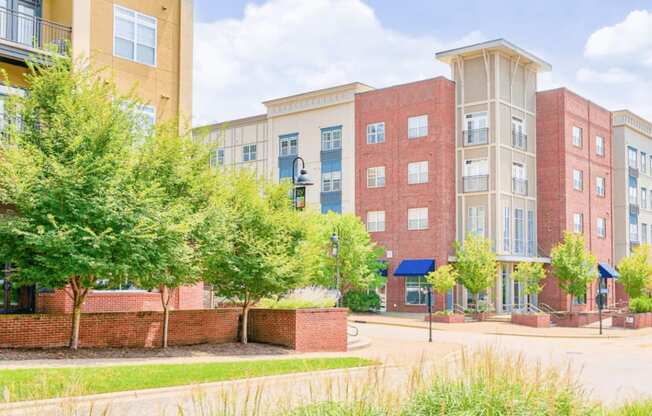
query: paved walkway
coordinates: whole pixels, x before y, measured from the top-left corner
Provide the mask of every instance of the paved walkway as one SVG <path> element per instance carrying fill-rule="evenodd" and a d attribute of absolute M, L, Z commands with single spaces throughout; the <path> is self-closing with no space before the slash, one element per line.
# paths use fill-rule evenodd
<path fill-rule="evenodd" d="M 603 335 L 599 334 L 598 322 L 585 327 L 575 328 L 556 327 L 544 328 L 534 328 L 521 325 L 516 325 L 509 322 L 467 322 L 458 324 L 432 323 L 433 331 L 442 331 L 511 336 L 519 336 L 553 338 L 599 338 L 604 339 L 615 338 L 638 337 L 652 334 L 652 328 L 647 328 L 636 330 L 611 327 L 611 320 L 608 318 L 603 321 Z M 389 312 L 380 314 L 351 314 L 348 319 L 352 323 L 366 323 L 428 329 L 428 322 L 424 321 L 425 315 L 412 313 L 393 313 Z"/>

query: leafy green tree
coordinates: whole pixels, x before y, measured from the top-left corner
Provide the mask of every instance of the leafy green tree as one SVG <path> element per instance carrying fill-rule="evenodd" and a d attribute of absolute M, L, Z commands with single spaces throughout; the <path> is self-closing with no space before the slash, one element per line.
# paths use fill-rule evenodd
<path fill-rule="evenodd" d="M 566 293 L 575 297 L 580 297 L 585 295 L 587 290 L 587 286 L 597 277 L 596 258 L 586 249 L 584 237 L 580 234 L 573 233 L 567 231 L 564 235 L 564 241 L 555 246 L 551 251 L 551 259 L 552 269 L 559 282 L 560 288 Z M 571 302 L 570 310 L 572 313 L 573 307 L 573 302 Z"/>
<path fill-rule="evenodd" d="M 652 282 L 652 267 L 650 255 L 650 246 L 646 244 L 642 244 L 634 249 L 631 255 L 624 258 L 618 263 L 618 270 L 620 275 L 618 282 L 622 284 L 625 291 L 630 298 L 637 298 L 642 296 Z"/>
<path fill-rule="evenodd" d="M 435 292 L 446 295 L 456 284 L 459 276 L 457 271 L 452 264 L 448 264 L 439 267 L 434 271 L 430 273 L 426 276 L 427 281 L 431 284 Z"/>
<path fill-rule="evenodd" d="M 523 289 L 524 293 L 530 297 L 540 293 L 543 288 L 541 284 L 542 280 L 545 279 L 545 270 L 542 263 L 526 262 L 522 262 L 517 265 L 515 270 L 512 274 L 512 278 L 516 281 L 518 281 Z"/>
<path fill-rule="evenodd" d="M 241 341 L 247 344 L 248 314 L 250 307 L 264 298 L 270 298 L 287 292 L 301 284 L 304 271 L 299 256 L 300 243 L 305 237 L 300 215 L 293 207 L 288 195 L 289 189 L 288 184 L 274 185 L 258 180 L 250 173 L 243 170 L 239 172 L 225 172 L 217 177 L 214 187 L 218 189 L 195 232 L 201 261 L 204 280 L 212 284 L 218 294 L 241 303 L 243 311 Z"/>
<path fill-rule="evenodd" d="M 326 287 L 335 287 L 336 273 L 339 265 L 340 283 L 338 289 L 343 297 L 349 290 L 363 290 L 379 288 L 384 282 L 384 278 L 379 273 L 386 268 L 385 264 L 379 260 L 384 254 L 384 250 L 372 241 L 363 222 L 356 216 L 352 214 L 338 214 L 331 212 L 325 215 L 313 212 L 305 214 L 307 239 L 302 249 L 304 266 L 311 283 Z M 339 243 L 338 255 L 333 257 L 331 237 L 333 233 L 337 235 Z"/>
<path fill-rule="evenodd" d="M 149 250 L 156 237 L 156 222 L 149 192 L 137 186 L 132 180 L 133 155 L 132 146 L 137 120 L 121 103 L 130 98 L 121 96 L 111 82 L 107 82 L 83 65 L 65 57 L 53 56 L 51 66 L 30 65 L 27 78 L 31 93 L 10 99 L 6 108 L 9 120 L 21 120 L 6 127 L 6 144 L 0 148 L 0 203 L 12 208 L 0 216 L 0 258 L 13 264 L 16 271 L 12 278 L 19 284 L 33 284 L 50 288 L 63 288 L 72 299 L 73 307 L 70 347 L 76 349 L 79 344 L 79 327 L 82 303 L 99 280 L 122 281 L 147 269 L 151 260 Z"/>
<path fill-rule="evenodd" d="M 458 280 L 474 297 L 476 311 L 479 311 L 479 293 L 493 286 L 495 282 L 497 270 L 497 262 L 495 253 L 491 249 L 491 242 L 486 238 L 472 234 L 468 234 L 463 245 L 457 241 L 455 242 L 456 260 L 455 267 L 458 273 Z"/>
<path fill-rule="evenodd" d="M 208 168 L 209 150 L 190 137 L 178 135 L 179 129 L 175 122 L 160 125 L 139 149 L 137 161 L 134 170 L 134 178 L 154 195 L 157 209 L 157 233 L 159 237 L 150 251 L 150 267 L 135 278 L 139 287 L 150 290 L 159 289 L 163 311 L 163 349 L 168 345 L 169 304 L 175 291 L 180 287 L 197 283 L 201 277 L 198 257 L 193 247 L 192 234 L 193 225 L 201 211 L 206 208 L 206 195 L 210 190 L 211 173 Z"/>

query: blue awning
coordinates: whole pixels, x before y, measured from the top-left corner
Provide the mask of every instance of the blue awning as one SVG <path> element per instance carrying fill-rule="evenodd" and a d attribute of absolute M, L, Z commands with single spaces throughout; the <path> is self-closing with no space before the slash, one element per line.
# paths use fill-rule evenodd
<path fill-rule="evenodd" d="M 413 260 L 403 260 L 394 272 L 394 276 L 423 276 L 435 270 L 435 259 L 415 259 Z"/>
<path fill-rule="evenodd" d="M 599 274 L 601 278 L 617 278 L 619 277 L 619 273 L 611 266 L 607 263 L 600 263 L 599 262 L 598 267 Z"/>

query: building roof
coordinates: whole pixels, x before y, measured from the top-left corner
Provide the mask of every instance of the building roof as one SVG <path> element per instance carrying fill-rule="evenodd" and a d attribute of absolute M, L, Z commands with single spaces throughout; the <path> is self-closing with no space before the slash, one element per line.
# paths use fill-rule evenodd
<path fill-rule="evenodd" d="M 522 60 L 526 60 L 522 63 L 533 64 L 539 71 L 544 72 L 550 71 L 552 67 L 548 62 L 532 54 L 504 39 L 500 38 L 492 40 L 440 52 L 436 53 L 436 58 L 445 63 L 451 64 L 454 58 L 458 56 L 470 56 L 475 55 L 484 50 L 493 51 L 500 51 L 509 56 L 520 56 Z"/>
<path fill-rule="evenodd" d="M 205 129 L 211 129 L 216 127 L 220 127 L 224 128 L 241 126 L 243 125 L 247 125 L 266 120 L 268 114 L 260 114 L 258 115 L 245 117 L 236 119 L 213 123 L 208 124 L 200 126 L 194 127 L 193 130 L 194 131 Z"/>
<path fill-rule="evenodd" d="M 652 138 L 652 122 L 651 122 L 629 110 L 619 110 L 612 112 L 613 120 L 613 126 L 626 126 L 631 128 L 639 132 L 644 135 Z"/>
<path fill-rule="evenodd" d="M 332 93 L 337 91 L 355 89 L 361 91 L 355 91 L 358 92 L 371 90 L 375 88 L 360 82 L 353 82 L 351 83 L 343 84 L 316 90 L 309 91 L 263 101 L 263 104 L 267 106 L 281 103 L 299 98 L 303 98 L 311 96 L 315 96 Z"/>

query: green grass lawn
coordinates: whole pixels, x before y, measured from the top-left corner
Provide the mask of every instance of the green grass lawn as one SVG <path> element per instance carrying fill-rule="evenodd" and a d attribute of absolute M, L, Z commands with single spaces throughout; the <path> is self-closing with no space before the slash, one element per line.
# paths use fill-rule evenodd
<path fill-rule="evenodd" d="M 369 366 L 375 364 L 375 361 L 350 357 L 340 358 L 306 359 L 291 359 L 214 363 L 114 366 L 93 367 L 30 369 L 0 370 L 0 402 L 44 399 L 153 388 L 165 387 L 240 379 L 255 377 L 324 370 Z"/>

